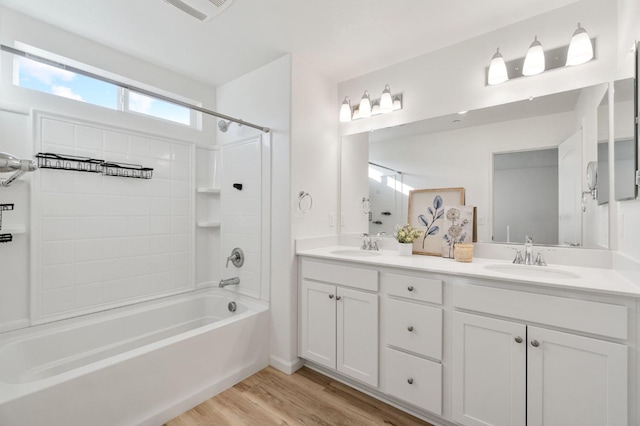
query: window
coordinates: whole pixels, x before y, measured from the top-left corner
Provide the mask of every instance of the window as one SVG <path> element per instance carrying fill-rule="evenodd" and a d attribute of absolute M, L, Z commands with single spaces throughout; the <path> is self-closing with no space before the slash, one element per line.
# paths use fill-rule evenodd
<path fill-rule="evenodd" d="M 15 56 L 14 69 L 14 85 L 111 109 L 140 114 L 184 125 L 198 129 L 197 113 L 189 108 L 161 99 L 136 92 L 124 87 L 64 69 L 22 56 Z M 177 95 L 162 93 L 162 96 L 172 97 L 178 99 Z M 124 80 L 124 78 L 117 78 L 109 77 L 109 80 Z M 146 90 L 159 92 L 158 90 L 143 88 Z M 197 105 L 197 103 L 186 100 L 184 101 Z M 131 86 L 143 86 L 140 84 L 132 84 Z M 68 59 L 67 63 L 73 62 Z"/>

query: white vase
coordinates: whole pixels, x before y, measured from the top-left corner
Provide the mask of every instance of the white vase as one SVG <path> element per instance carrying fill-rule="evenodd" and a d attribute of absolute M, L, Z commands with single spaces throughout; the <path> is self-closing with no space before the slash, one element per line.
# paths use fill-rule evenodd
<path fill-rule="evenodd" d="M 398 254 L 402 256 L 408 256 L 412 255 L 413 243 L 398 243 Z"/>

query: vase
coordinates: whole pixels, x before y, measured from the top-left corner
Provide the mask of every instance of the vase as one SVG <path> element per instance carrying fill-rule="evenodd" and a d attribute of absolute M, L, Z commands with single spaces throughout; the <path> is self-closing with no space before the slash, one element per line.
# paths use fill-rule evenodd
<path fill-rule="evenodd" d="M 398 254 L 402 256 L 408 256 L 412 255 L 413 245 L 413 243 L 398 243 Z"/>

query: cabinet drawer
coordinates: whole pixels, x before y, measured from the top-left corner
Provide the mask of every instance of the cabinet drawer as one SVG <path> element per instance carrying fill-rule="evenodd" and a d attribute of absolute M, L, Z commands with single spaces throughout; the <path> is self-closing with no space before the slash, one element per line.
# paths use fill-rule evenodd
<path fill-rule="evenodd" d="M 433 303 L 442 304 L 442 280 L 396 274 L 386 274 L 385 284 L 389 295 Z"/>
<path fill-rule="evenodd" d="M 386 347 L 385 354 L 385 390 L 388 394 L 439 415 L 442 413 L 442 364 L 427 360 L 392 349 Z"/>
<path fill-rule="evenodd" d="M 425 356 L 440 360 L 442 356 L 442 330 L 443 326 L 442 319 L 442 309 L 393 299 L 387 299 L 387 311 L 384 315 L 387 344 Z"/>
<path fill-rule="evenodd" d="M 334 264 L 303 260 L 302 263 L 302 277 L 313 280 L 342 285 L 372 291 L 378 291 L 378 271 L 374 270 Z"/>
<path fill-rule="evenodd" d="M 628 339 L 628 319 L 627 307 L 619 305 L 553 296 L 472 285 L 453 285 L 453 303 L 455 307 L 538 323 L 615 338 Z"/>

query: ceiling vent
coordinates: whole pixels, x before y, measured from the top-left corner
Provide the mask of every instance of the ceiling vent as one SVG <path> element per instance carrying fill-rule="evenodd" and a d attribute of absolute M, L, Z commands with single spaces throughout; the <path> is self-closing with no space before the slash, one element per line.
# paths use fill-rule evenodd
<path fill-rule="evenodd" d="M 229 7 L 233 0 L 162 0 L 172 5 L 177 8 L 195 18 L 201 21 L 207 21 L 217 16 Z"/>

